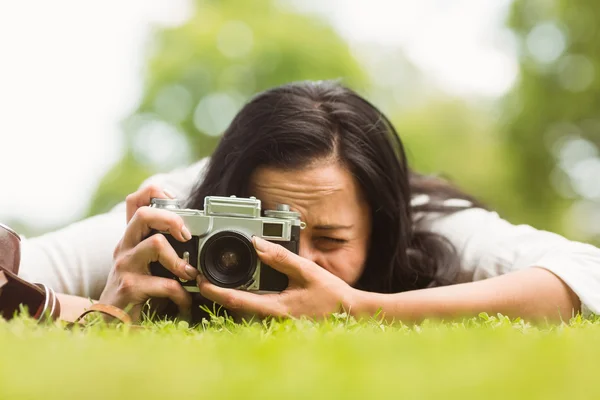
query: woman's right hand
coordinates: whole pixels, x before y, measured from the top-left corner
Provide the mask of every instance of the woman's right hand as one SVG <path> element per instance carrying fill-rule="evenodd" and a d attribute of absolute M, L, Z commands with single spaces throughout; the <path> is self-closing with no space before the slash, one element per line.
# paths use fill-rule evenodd
<path fill-rule="evenodd" d="M 163 234 L 157 233 L 148 237 L 152 230 L 167 232 L 176 239 L 183 242 L 191 239 L 191 235 L 180 216 L 170 211 L 149 207 L 151 198 L 174 198 L 168 192 L 153 185 L 149 185 L 126 197 L 127 225 L 124 235 L 115 248 L 113 256 L 114 263 L 109 275 L 107 283 L 99 299 L 100 303 L 110 304 L 128 311 L 134 321 L 139 321 L 144 303 L 150 298 L 166 298 L 172 300 L 178 307 L 182 318 L 190 315 L 191 295 L 174 279 L 151 276 L 148 264 L 157 261 L 178 277 L 188 280 L 194 280 L 198 274 L 197 270 L 178 256 Z"/>

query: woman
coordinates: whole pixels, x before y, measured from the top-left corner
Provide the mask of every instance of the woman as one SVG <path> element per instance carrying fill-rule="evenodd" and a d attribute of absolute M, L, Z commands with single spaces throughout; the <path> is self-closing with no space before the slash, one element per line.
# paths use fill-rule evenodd
<path fill-rule="evenodd" d="M 420 175 L 409 169 L 401 141 L 392 125 L 378 109 L 352 91 L 332 82 L 306 82 L 286 85 L 263 92 L 246 104 L 233 120 L 211 158 L 185 170 L 154 178 L 126 200 L 126 229 L 114 251 L 114 262 L 107 281 L 89 279 L 89 270 L 107 270 L 107 246 L 122 234 L 122 226 L 104 221 L 111 217 L 99 216 L 96 222 L 86 221 L 55 239 L 63 243 L 76 234 L 80 242 L 71 244 L 74 253 L 95 246 L 100 246 L 81 271 L 58 274 L 70 294 L 87 294 L 84 288 L 104 286 L 99 301 L 123 308 L 129 307 L 133 318 L 138 320 L 143 303 L 150 297 L 170 298 L 184 314 L 190 312 L 192 297 L 174 280 L 149 275 L 148 263 L 158 261 L 182 279 L 196 279 L 201 295 L 235 312 L 279 316 L 320 316 L 343 309 L 355 315 L 372 315 L 380 310 L 388 319 L 419 320 L 428 317 L 451 317 L 475 314 L 484 311 L 534 319 L 564 320 L 581 311 L 585 314 L 600 311 L 600 249 L 524 225 L 512 226 L 469 196 L 441 180 Z M 146 207 L 152 197 L 186 197 L 188 207 L 201 209 L 205 195 L 257 196 L 265 209 L 284 202 L 300 213 L 307 226 L 301 233 L 299 256 L 258 238 L 252 240 L 261 260 L 289 276 L 290 286 L 280 294 L 261 295 L 213 286 L 182 260 L 160 234 L 147 237 L 151 229 L 170 232 L 177 240 L 186 241 L 190 236 L 180 217 L 168 211 Z M 35 257 L 24 254 L 24 277 L 35 281 Z M 90 239 L 79 234 L 88 229 Z"/>

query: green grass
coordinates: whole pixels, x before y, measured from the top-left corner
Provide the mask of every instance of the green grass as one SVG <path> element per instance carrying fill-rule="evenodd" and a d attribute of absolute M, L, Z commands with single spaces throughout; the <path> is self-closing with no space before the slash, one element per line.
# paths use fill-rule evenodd
<path fill-rule="evenodd" d="M 600 360 L 600 317 L 585 319 L 577 317 L 562 325 L 538 326 L 500 316 L 482 316 L 455 322 L 427 322 L 413 326 L 380 323 L 376 320 L 358 322 L 341 314 L 320 322 L 305 320 L 272 321 L 240 325 L 218 316 L 193 329 L 184 322 L 146 323 L 146 329 L 135 330 L 124 326 L 93 325 L 83 329 L 67 330 L 61 324 L 39 325 L 26 318 L 18 318 L 10 322 L 0 321 L 0 399 L 76 399 L 254 398 L 277 399 L 316 398 L 372 399 L 387 398 L 458 398 L 495 399 L 532 398 L 557 399 L 600 398 L 600 387 L 596 383 Z"/>

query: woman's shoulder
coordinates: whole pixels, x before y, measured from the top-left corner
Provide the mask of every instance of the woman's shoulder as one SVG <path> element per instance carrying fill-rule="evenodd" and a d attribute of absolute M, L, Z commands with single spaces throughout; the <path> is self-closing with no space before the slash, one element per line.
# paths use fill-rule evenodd
<path fill-rule="evenodd" d="M 422 206 L 430 204 L 434 206 L 435 211 L 415 211 L 413 214 L 413 221 L 420 229 L 424 228 L 447 221 L 463 221 L 467 222 L 479 218 L 490 216 L 498 217 L 497 213 L 473 205 L 471 201 L 465 199 L 453 198 L 442 200 L 433 200 L 429 195 L 423 194 L 418 194 L 411 199 L 411 207 L 422 210 Z M 446 209 L 446 211 L 438 211 L 441 209 Z"/>
<path fill-rule="evenodd" d="M 450 198 L 452 199 L 448 199 L 440 201 L 439 204 L 444 206 L 451 207 L 470 207 L 474 204 L 470 201 L 465 199 L 454 198 Z M 425 194 L 417 194 L 411 198 L 411 206 L 414 207 L 420 206 L 434 202 L 429 195 Z"/>
<path fill-rule="evenodd" d="M 431 208 L 437 210 L 447 208 L 445 212 L 439 211 L 419 211 L 413 213 L 413 229 L 417 231 L 427 231 L 440 234 L 453 242 L 459 242 L 471 240 L 478 235 L 487 235 L 491 231 L 501 228 L 511 224 L 501 218 L 497 212 L 474 206 L 470 201 L 456 198 L 440 201 Z M 411 206 L 415 207 L 422 206 L 432 201 L 427 195 L 414 196 Z M 422 210 L 423 206 L 418 208 Z"/>

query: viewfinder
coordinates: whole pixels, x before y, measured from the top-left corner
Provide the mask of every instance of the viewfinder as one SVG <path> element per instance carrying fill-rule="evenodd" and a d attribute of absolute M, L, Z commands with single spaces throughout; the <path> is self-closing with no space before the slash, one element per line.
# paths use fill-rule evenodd
<path fill-rule="evenodd" d="M 283 224 L 271 223 L 264 223 L 263 226 L 263 236 L 276 237 L 281 237 L 283 233 Z"/>

